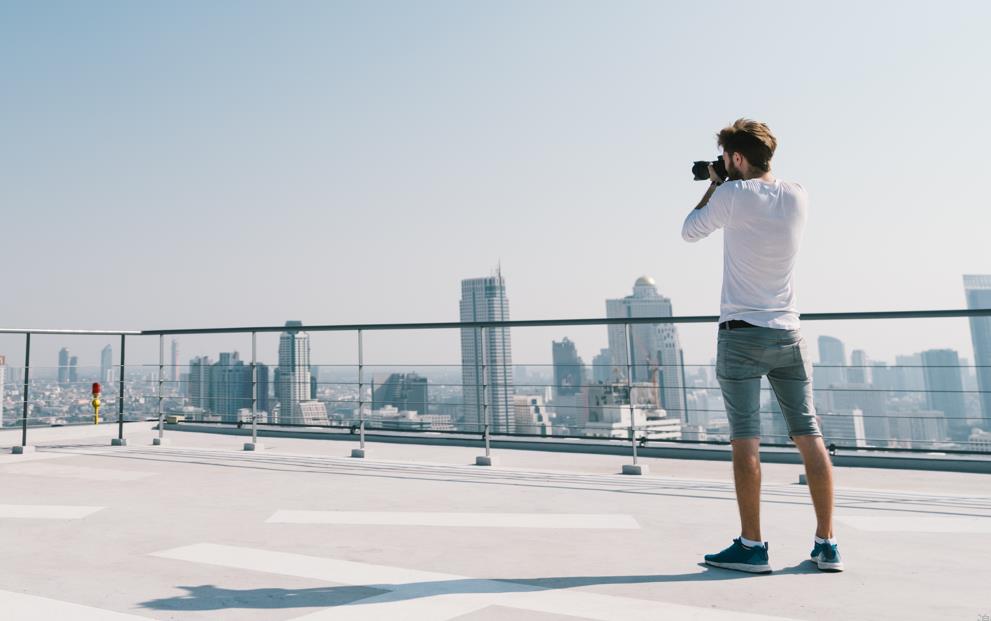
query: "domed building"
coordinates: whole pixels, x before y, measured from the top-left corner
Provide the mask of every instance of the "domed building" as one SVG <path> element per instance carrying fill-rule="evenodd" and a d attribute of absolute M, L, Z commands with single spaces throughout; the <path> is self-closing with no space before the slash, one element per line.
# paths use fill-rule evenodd
<path fill-rule="evenodd" d="M 667 410 L 669 416 L 685 420 L 686 404 L 683 358 L 676 325 L 671 323 L 635 324 L 630 326 L 630 339 L 632 343 L 632 382 L 638 384 L 649 384 L 656 385 L 661 407 Z M 671 300 L 658 293 L 655 280 L 646 274 L 635 281 L 632 294 L 623 298 L 606 301 L 607 318 L 664 317 L 673 317 Z M 617 372 L 617 380 L 625 381 L 628 364 L 626 326 L 622 324 L 609 325 L 609 346 L 613 367 Z"/>

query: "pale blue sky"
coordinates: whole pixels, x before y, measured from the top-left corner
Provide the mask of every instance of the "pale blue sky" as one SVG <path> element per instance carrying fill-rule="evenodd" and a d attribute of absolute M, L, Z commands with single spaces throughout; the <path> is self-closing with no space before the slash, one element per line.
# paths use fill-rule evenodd
<path fill-rule="evenodd" d="M 691 246 L 680 240 L 680 224 L 704 188 L 689 177 L 690 161 L 716 155 L 713 133 L 740 115 L 766 120 L 779 137 L 775 173 L 809 187 L 813 209 L 800 266 L 799 304 L 805 312 L 963 307 L 961 273 L 991 273 L 984 178 L 991 162 L 991 90 L 987 78 L 991 4 L 983 2 L 696 2 L 0 2 L 0 199 L 3 227 L 2 326 L 134 328 L 257 324 L 456 320 L 460 278 L 487 275 L 501 259 L 514 319 L 604 316 L 604 299 L 628 294 L 637 275 L 652 274 L 678 314 L 716 314 L 721 274 L 721 237 Z M 947 322 L 902 335 L 902 323 L 825 329 L 881 358 L 945 343 L 971 357 L 966 322 Z M 605 341 L 605 330 L 580 338 L 566 330 L 514 342 L 517 362 L 544 362 L 550 338 L 571 334 L 587 361 Z M 709 331 L 687 330 L 688 357 L 707 361 L 714 341 Z M 455 337 L 419 353 L 458 362 Z M 20 341 L 0 340 L 0 348 L 15 358 Z M 94 363 L 99 346 L 78 346 Z"/>

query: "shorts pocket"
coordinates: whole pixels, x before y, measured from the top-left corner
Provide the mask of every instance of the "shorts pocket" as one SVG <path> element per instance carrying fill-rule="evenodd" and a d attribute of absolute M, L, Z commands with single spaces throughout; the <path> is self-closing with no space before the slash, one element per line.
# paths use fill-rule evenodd
<path fill-rule="evenodd" d="M 764 348 L 756 344 L 742 340 L 737 340 L 730 337 L 717 341 L 717 376 L 729 379 L 741 379 L 750 378 L 760 375 L 761 361 Z"/>

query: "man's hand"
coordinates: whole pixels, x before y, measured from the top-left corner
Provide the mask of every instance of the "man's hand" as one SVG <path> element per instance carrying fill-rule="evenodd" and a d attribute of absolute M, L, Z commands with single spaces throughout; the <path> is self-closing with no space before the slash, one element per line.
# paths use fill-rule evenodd
<path fill-rule="evenodd" d="M 713 184 L 717 186 L 722 184 L 725 181 L 717 174 L 713 165 L 709 163 L 708 168 L 709 177 Z"/>

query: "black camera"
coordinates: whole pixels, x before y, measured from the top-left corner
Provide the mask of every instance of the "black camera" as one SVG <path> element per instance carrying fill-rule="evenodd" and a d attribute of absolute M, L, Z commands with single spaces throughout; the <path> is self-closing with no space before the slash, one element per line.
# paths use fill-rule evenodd
<path fill-rule="evenodd" d="M 692 172 L 694 176 L 694 180 L 710 180 L 708 165 L 712 165 L 717 175 L 722 180 L 726 180 L 728 176 L 723 160 L 721 157 L 716 160 L 711 162 L 705 161 L 696 161 L 693 163 Z"/>

